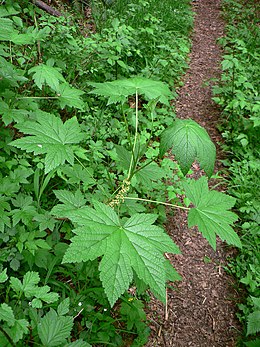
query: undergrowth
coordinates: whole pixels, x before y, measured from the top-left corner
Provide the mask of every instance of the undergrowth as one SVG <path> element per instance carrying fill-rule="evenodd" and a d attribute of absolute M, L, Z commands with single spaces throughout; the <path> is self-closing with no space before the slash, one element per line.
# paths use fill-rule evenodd
<path fill-rule="evenodd" d="M 214 89 L 215 95 L 214 99 L 223 109 L 221 130 L 225 143 L 224 148 L 228 154 L 224 164 L 227 168 L 229 177 L 228 192 L 237 199 L 235 207 L 239 215 L 239 221 L 237 226 L 243 247 L 236 258 L 232 260 L 228 269 L 237 277 L 241 291 L 241 296 L 245 298 L 239 305 L 239 311 L 238 316 L 244 327 L 244 336 L 241 345 L 252 346 L 260 346 L 259 336 L 260 328 L 260 229 L 259 225 L 260 219 L 260 186 L 259 182 L 260 164 L 259 154 L 260 146 L 259 128 L 260 124 L 260 98 L 259 91 L 260 69 L 259 63 L 260 55 L 260 31 L 259 27 L 260 19 L 260 7 L 258 1 L 227 0 L 223 2 L 223 12 L 227 23 L 226 30 L 226 36 L 220 40 L 224 53 L 222 64 L 223 73 L 219 85 Z"/>
<path fill-rule="evenodd" d="M 179 248 L 164 231 L 165 207 L 187 210 L 189 227 L 196 225 L 215 250 L 217 234 L 229 244 L 241 247 L 241 242 L 231 227 L 238 217 L 231 210 L 236 199 L 222 193 L 209 189 L 207 179 L 214 171 L 215 147 L 206 131 L 194 121 L 177 119 L 170 104 L 186 66 L 192 17 L 189 2 L 177 1 L 160 3 L 141 1 L 125 3 L 118 9 L 119 3 L 93 3 L 92 9 L 98 31 L 89 30 L 87 25 L 78 26 L 78 17 L 69 11 L 57 18 L 48 15 L 26 0 L 17 2 L 9 0 L 0 3 L 0 99 L 1 112 L 0 143 L 1 148 L 0 163 L 0 347 L 36 345 L 59 347 L 118 346 L 144 346 L 150 336 L 143 307 L 149 289 L 161 301 L 166 302 L 166 282 L 180 280 L 180 276 L 164 256 L 166 252 L 179 253 Z M 206 175 L 196 181 L 186 177 L 194 160 L 198 160 Z M 74 1 L 74 6 L 81 13 L 84 1 Z M 164 7 L 172 9 L 165 18 Z M 175 155 L 176 161 L 169 159 L 168 154 Z"/>

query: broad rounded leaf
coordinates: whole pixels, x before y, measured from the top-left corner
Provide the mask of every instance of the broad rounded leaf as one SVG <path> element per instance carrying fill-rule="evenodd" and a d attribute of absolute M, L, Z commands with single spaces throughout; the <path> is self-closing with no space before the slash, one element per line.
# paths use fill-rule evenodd
<path fill-rule="evenodd" d="M 165 130 L 162 134 L 160 146 L 160 155 L 162 156 L 168 149 L 172 148 L 172 152 L 179 164 L 184 175 L 186 175 L 194 161 L 197 160 L 208 176 L 211 176 L 213 173 L 216 155 L 216 149 L 205 129 L 191 119 L 185 120 L 178 119 L 174 121 L 172 126 Z"/>

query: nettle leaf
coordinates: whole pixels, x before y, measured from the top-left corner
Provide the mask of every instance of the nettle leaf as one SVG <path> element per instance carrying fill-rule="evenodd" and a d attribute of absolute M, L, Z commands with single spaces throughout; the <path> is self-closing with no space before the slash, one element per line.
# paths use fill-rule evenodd
<path fill-rule="evenodd" d="M 42 89 L 42 86 L 45 84 L 49 85 L 53 90 L 58 91 L 58 89 L 60 82 L 66 82 L 63 76 L 58 70 L 58 68 L 57 68 L 43 64 L 38 65 L 32 68 L 28 71 L 29 74 L 33 73 L 33 77 L 35 84 L 39 87 L 37 88 Z"/>
<path fill-rule="evenodd" d="M 188 215 L 188 223 L 189 227 L 196 226 L 202 234 L 208 241 L 212 247 L 216 250 L 216 235 L 229 244 L 234 245 L 240 248 L 242 247 L 241 242 L 238 236 L 234 231 L 231 226 L 238 218 L 236 214 L 228 210 L 234 206 L 235 202 L 234 198 L 218 191 L 209 191 L 206 177 L 202 177 L 198 180 L 190 180 L 187 182 L 183 183 L 186 195 L 195 207 L 190 209 Z"/>
<path fill-rule="evenodd" d="M 187 120 L 176 119 L 171 127 L 165 130 L 162 134 L 160 146 L 160 155 L 162 156 L 168 149 L 172 148 L 172 152 L 179 164 L 184 175 L 186 175 L 194 161 L 198 160 L 204 170 L 209 177 L 213 174 L 216 155 L 216 149 L 205 129 L 194 121 L 189 119 Z"/>
<path fill-rule="evenodd" d="M 41 341 L 44 346 L 52 347 L 59 346 L 65 343 L 67 338 L 69 337 L 73 326 L 73 317 L 69 316 L 59 316 L 53 309 L 49 309 L 51 310 L 42 318 L 41 318 L 37 328 L 39 336 Z"/>
<path fill-rule="evenodd" d="M 139 95 L 143 95 L 146 100 L 157 99 L 162 103 L 168 105 L 169 101 L 168 100 L 172 97 L 172 93 L 166 84 L 162 82 L 149 79 L 141 77 L 128 78 L 130 79 L 116 80 L 111 82 L 97 83 L 88 83 L 95 88 L 91 93 L 102 96 L 108 97 L 108 105 L 114 103 L 120 102 L 124 102 L 127 97 L 136 94 L 136 91 Z"/>
<path fill-rule="evenodd" d="M 136 214 L 123 223 L 119 219 L 114 210 L 110 207 L 96 201 L 94 208 L 84 207 L 71 213 L 70 217 L 73 222 L 79 226 L 73 232 L 77 235 L 71 239 L 72 242 L 66 252 L 63 259 L 63 263 L 69 262 L 69 263 L 93 260 L 98 257 L 103 256 L 100 265 L 100 277 L 107 296 L 112 307 L 120 295 L 127 290 L 133 278 L 133 272 L 148 285 L 157 297 L 165 302 L 165 282 L 166 274 L 164 252 L 180 253 L 179 249 L 165 232 L 160 227 L 153 225 L 158 215 L 150 214 Z"/>
<path fill-rule="evenodd" d="M 45 161 L 45 174 L 65 163 L 66 161 L 73 165 L 74 161 L 74 153 L 71 144 L 77 144 L 85 137 L 81 132 L 76 116 L 63 123 L 60 118 L 48 113 L 40 112 L 37 116 L 37 120 L 35 121 L 30 120 L 26 121 L 22 124 L 17 124 L 16 127 L 25 134 L 31 135 L 16 140 L 11 142 L 10 145 L 17 147 L 28 152 L 33 152 L 37 155 L 42 154 L 46 154 Z"/>

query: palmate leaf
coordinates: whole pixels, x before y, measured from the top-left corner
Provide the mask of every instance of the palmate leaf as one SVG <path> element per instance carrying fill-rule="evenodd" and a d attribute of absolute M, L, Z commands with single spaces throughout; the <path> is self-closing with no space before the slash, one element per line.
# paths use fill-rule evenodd
<path fill-rule="evenodd" d="M 183 183 L 186 195 L 195 207 L 190 209 L 188 216 L 188 223 L 189 227 L 197 225 L 199 230 L 208 241 L 213 248 L 216 249 L 216 235 L 229 244 L 242 248 L 241 242 L 238 236 L 234 231 L 231 226 L 238 218 L 236 214 L 227 210 L 234 206 L 235 202 L 234 198 L 217 191 L 209 191 L 206 177 L 202 177 L 198 180 L 190 180 L 189 182 Z"/>
<path fill-rule="evenodd" d="M 32 68 L 28 71 L 30 73 L 28 74 L 33 73 L 33 77 L 35 84 L 39 87 L 37 88 L 42 89 L 42 86 L 45 84 L 49 85 L 53 90 L 58 91 L 59 86 L 60 82 L 66 82 L 63 76 L 58 70 L 57 68 L 48 65 L 42 64 L 39 65 Z"/>
<path fill-rule="evenodd" d="M 71 220 L 79 226 L 73 232 L 77 235 L 71 239 L 71 243 L 63 258 L 63 262 L 78 262 L 92 260 L 103 255 L 100 265 L 100 277 L 111 306 L 112 306 L 124 291 L 127 290 L 133 278 L 133 270 L 137 276 L 147 284 L 158 298 L 165 302 L 165 285 L 166 273 L 164 252 L 180 253 L 179 248 L 175 245 L 171 239 L 160 227 L 153 225 L 158 215 L 148 214 L 136 214 L 123 223 L 119 219 L 116 213 L 112 208 L 101 203 L 95 202 L 94 208 L 84 207 L 70 214 Z"/>
<path fill-rule="evenodd" d="M 83 135 L 80 130 L 80 127 L 75 116 L 64 123 L 63 124 L 60 118 L 45 112 L 39 112 L 36 121 L 30 120 L 24 122 L 16 125 L 17 128 L 22 132 L 31 136 L 24 137 L 11 142 L 12 143 L 9 144 L 29 152 L 34 152 L 34 154 L 46 154 L 45 161 L 45 173 L 47 173 L 68 161 L 72 166 L 74 162 L 74 156 L 71 144 L 77 144 L 83 139 Z"/>
<path fill-rule="evenodd" d="M 172 152 L 179 164 L 184 175 L 186 175 L 193 162 L 197 159 L 208 176 L 211 176 L 213 172 L 216 155 L 216 149 L 205 129 L 203 128 L 193 120 L 186 120 L 176 119 L 171 127 L 165 130 L 162 134 L 160 145 L 160 153 L 161 157 L 169 148 L 172 148 Z"/>
<path fill-rule="evenodd" d="M 168 100 L 172 97 L 172 93 L 166 84 L 162 82 L 149 79 L 141 77 L 128 78 L 130 79 L 116 80 L 111 82 L 97 83 L 88 83 L 95 88 L 91 93 L 102 96 L 108 97 L 108 105 L 114 103 L 120 102 L 124 102 L 127 97 L 131 95 L 139 94 L 137 95 L 143 95 L 146 100 L 158 99 L 162 103 L 168 105 L 169 101 Z"/>
<path fill-rule="evenodd" d="M 58 87 L 56 91 L 58 92 L 59 98 L 59 102 L 62 109 L 67 105 L 68 106 L 77 108 L 83 110 L 84 108 L 84 103 L 80 96 L 84 94 L 84 92 L 78 89 L 71 87 L 68 83 L 64 83 L 59 86 Z"/>

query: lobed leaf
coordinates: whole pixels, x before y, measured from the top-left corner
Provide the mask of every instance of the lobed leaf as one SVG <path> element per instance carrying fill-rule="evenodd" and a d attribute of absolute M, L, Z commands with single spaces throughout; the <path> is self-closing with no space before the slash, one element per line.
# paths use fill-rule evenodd
<path fill-rule="evenodd" d="M 209 191 L 206 177 L 202 177 L 198 180 L 191 180 L 183 184 L 187 197 L 196 207 L 191 208 L 188 214 L 188 223 L 189 227 L 197 225 L 199 230 L 202 234 L 209 242 L 212 247 L 216 250 L 216 235 L 217 235 L 228 243 L 236 246 L 240 248 L 242 247 L 241 242 L 238 236 L 234 231 L 231 226 L 238 218 L 236 214 L 227 210 L 234 206 L 235 202 L 234 198 L 217 191 Z"/>
<path fill-rule="evenodd" d="M 65 343 L 67 338 L 69 337 L 73 326 L 73 317 L 67 316 L 58 316 L 56 312 L 51 308 L 50 311 L 42 318 L 41 318 L 40 322 L 37 327 L 39 336 L 41 341 L 44 346 L 52 347 L 59 346 Z"/>
<path fill-rule="evenodd" d="M 180 253 L 179 249 L 165 232 L 159 227 L 152 225 L 157 218 L 156 214 L 136 214 L 122 224 L 114 210 L 110 207 L 96 201 L 94 208 L 84 207 L 73 212 L 70 216 L 71 220 L 79 226 L 73 232 L 77 235 L 71 239 L 71 243 L 64 256 L 63 262 L 78 262 L 82 261 L 93 260 L 98 257 L 103 256 L 100 265 L 100 277 L 104 288 L 111 306 L 115 303 L 122 293 L 127 290 L 133 278 L 133 272 L 148 285 L 158 298 L 165 302 L 165 288 L 166 272 L 164 252 Z"/>
<path fill-rule="evenodd" d="M 96 94 L 102 96 L 108 97 L 108 105 L 114 103 L 120 102 L 124 102 L 127 97 L 136 94 L 136 91 L 139 95 L 143 95 L 146 100 L 158 99 L 162 103 L 167 105 L 169 104 L 169 100 L 172 96 L 172 94 L 168 87 L 165 83 L 141 77 L 136 77 L 132 78 L 126 79 L 111 81 L 113 82 L 95 83 L 88 83 L 95 88 L 91 93 Z"/>
<path fill-rule="evenodd" d="M 24 137 L 11 142 L 10 145 L 12 145 L 28 152 L 33 152 L 37 155 L 42 154 L 46 154 L 45 161 L 45 173 L 47 173 L 68 161 L 72 166 L 74 162 L 74 156 L 71 144 L 79 143 L 83 138 L 82 132 L 75 116 L 64 123 L 63 124 L 60 118 L 48 113 L 43 112 L 39 112 L 36 121 L 29 120 L 18 124 L 16 126 L 20 131 L 31 136 Z"/>
<path fill-rule="evenodd" d="M 45 84 L 49 85 L 53 90 L 57 91 L 59 86 L 60 82 L 65 82 L 65 80 L 61 73 L 59 72 L 57 68 L 43 64 L 39 64 L 41 65 L 35 66 L 28 71 L 29 74 L 33 73 L 33 77 L 35 84 L 39 87 L 37 88 L 42 89 L 42 86 Z"/>

